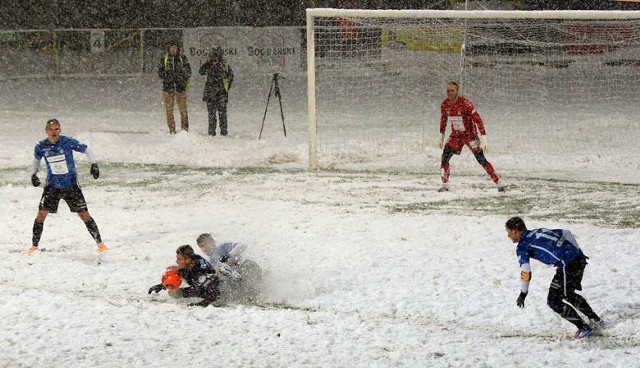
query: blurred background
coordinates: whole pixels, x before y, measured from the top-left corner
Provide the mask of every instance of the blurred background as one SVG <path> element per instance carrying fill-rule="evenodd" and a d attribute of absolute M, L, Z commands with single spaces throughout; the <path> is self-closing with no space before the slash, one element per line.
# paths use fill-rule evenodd
<path fill-rule="evenodd" d="M 465 21 L 436 19 L 348 19 L 334 16 L 316 18 L 314 25 L 316 143 L 321 167 L 373 166 L 422 172 L 426 161 L 438 173 L 440 151 L 435 149 L 439 108 L 447 81 L 459 81 L 464 95 L 470 96 L 490 126 L 492 144 L 501 149 L 491 153 L 503 173 L 506 169 L 500 155 L 518 172 L 521 167 L 535 166 L 564 178 L 570 158 L 577 175 L 636 182 L 640 163 L 628 157 L 639 157 L 638 119 L 640 102 L 640 19 L 551 20 L 547 19 Z M 108 126 L 117 114 L 121 132 L 153 132 L 166 130 L 157 69 L 170 43 L 177 42 L 192 65 L 190 108 L 194 121 L 205 121 L 205 106 L 201 102 L 204 78 L 196 73 L 212 47 L 220 47 L 235 76 L 229 108 L 233 113 L 234 133 L 244 138 L 257 136 L 256 126 L 266 114 L 265 104 L 275 72 L 284 78 L 281 85 L 290 136 L 298 136 L 301 147 L 307 137 L 307 33 L 305 27 L 307 8 L 341 8 L 454 10 L 640 10 L 640 3 L 628 1 L 409 1 L 181 0 L 81 1 L 77 0 L 1 2 L 0 47 L 0 81 L 7 91 L 0 100 L 0 111 L 19 122 L 21 114 L 35 116 L 34 111 L 79 111 L 80 119 L 102 113 Z M 471 170 L 477 171 L 475 160 L 459 160 Z M 299 156 L 297 152 L 283 154 L 278 157 Z M 281 129 L 269 129 L 280 137 Z M 269 112 L 278 113 L 277 104 Z M 591 144 L 597 135 L 598 145 Z"/>
<path fill-rule="evenodd" d="M 0 29 L 97 28 L 148 28 L 242 26 L 299 26 L 305 23 L 305 8 L 326 8 L 330 7 L 343 8 L 380 9 L 432 9 L 436 10 L 453 9 L 495 9 L 530 10 L 640 10 L 640 3 L 633 1 L 584 0 L 557 1 L 543 0 L 489 1 L 466 1 L 444 0 L 418 1 L 350 0 L 309 0 L 305 1 L 279 0 L 186 0 L 182 1 L 168 0 L 130 0 L 108 1 L 60 0 L 26 0 L 18 2 L 4 1 L 0 3 Z"/>

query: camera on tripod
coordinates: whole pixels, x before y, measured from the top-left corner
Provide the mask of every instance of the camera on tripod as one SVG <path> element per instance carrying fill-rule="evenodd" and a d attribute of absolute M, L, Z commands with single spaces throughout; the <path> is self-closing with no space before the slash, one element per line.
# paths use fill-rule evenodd
<path fill-rule="evenodd" d="M 262 134 L 271 96 L 275 95 L 278 99 L 279 104 L 284 136 L 286 137 L 286 128 L 284 120 L 284 116 L 282 108 L 281 94 L 278 81 L 280 79 L 286 79 L 278 74 L 280 73 L 274 73 L 272 79 L 271 87 L 268 94 L 267 101 L 259 136 L 258 139 L 260 139 Z"/>

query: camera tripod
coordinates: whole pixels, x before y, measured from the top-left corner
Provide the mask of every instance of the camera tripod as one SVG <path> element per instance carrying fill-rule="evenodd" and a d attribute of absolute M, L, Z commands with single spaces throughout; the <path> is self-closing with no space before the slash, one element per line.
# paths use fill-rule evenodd
<path fill-rule="evenodd" d="M 270 99 L 273 93 L 278 98 L 283 129 L 284 135 L 286 138 L 286 128 L 284 120 L 284 116 L 282 108 L 281 94 L 280 92 L 278 80 L 280 78 L 284 79 L 284 77 L 280 77 L 278 73 L 274 73 L 273 76 L 271 85 L 270 90 L 268 94 L 267 102 L 266 106 L 258 139 L 260 139 L 263 131 L 266 116 L 269 105 Z"/>

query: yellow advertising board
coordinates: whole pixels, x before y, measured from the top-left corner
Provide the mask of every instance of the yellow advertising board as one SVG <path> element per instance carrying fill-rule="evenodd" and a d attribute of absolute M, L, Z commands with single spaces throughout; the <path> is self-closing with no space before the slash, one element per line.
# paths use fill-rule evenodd
<path fill-rule="evenodd" d="M 459 26 L 446 26 L 442 27 L 423 27 L 400 30 L 383 29 L 381 34 L 382 40 L 382 45 L 386 47 L 397 47 L 401 46 L 411 51 L 425 51 L 447 53 L 456 53 L 460 52 L 464 41 L 464 28 Z"/>

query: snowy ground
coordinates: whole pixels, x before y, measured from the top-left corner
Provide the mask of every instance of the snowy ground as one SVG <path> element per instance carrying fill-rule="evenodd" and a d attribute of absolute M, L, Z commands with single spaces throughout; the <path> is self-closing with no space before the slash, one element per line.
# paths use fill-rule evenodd
<path fill-rule="evenodd" d="M 527 171 L 519 170 L 525 158 L 502 150 L 496 141 L 496 167 L 515 188 L 500 195 L 468 153 L 454 159 L 453 192 L 437 194 L 439 149 L 427 147 L 421 170 L 405 173 L 358 171 L 307 171 L 306 123 L 303 88 L 286 104 L 288 137 L 283 138 L 277 109 L 272 103 L 262 140 L 257 140 L 269 84 L 257 86 L 232 103 L 230 130 L 233 137 L 206 137 L 204 106 L 196 92 L 190 95 L 191 132 L 167 135 L 157 80 L 71 80 L 67 81 L 9 81 L 0 99 L 0 123 L 4 137 L 0 152 L 1 247 L 0 348 L 0 367 L 149 367 L 217 365 L 251 367 L 531 367 L 547 366 L 636 367 L 640 350 L 640 271 L 636 263 L 640 238 L 640 179 L 637 160 L 619 164 L 625 180 L 602 181 L 600 168 L 582 170 L 579 178 L 562 178 L 563 161 L 567 172 L 577 172 L 574 161 L 554 160 L 557 176 L 536 163 Z M 534 262 L 531 291 L 524 311 L 514 305 L 519 291 L 519 272 L 513 244 L 505 237 L 504 222 L 512 215 L 522 215 L 530 227 L 571 228 L 590 260 L 583 283 L 585 296 L 609 325 L 603 335 L 575 342 L 574 327 L 554 314 L 545 304 L 547 287 L 554 270 Z M 262 306 L 242 305 L 195 308 L 161 294 L 151 296 L 146 293 L 173 260 L 176 246 L 194 242 L 200 232 L 212 232 L 218 240 L 248 243 L 247 255 L 268 270 L 266 298 Z M 88 142 L 99 158 L 102 175 L 97 181 L 89 177 L 85 155 L 78 155 L 83 191 L 110 251 L 99 256 L 83 224 L 61 204 L 59 214 L 48 216 L 41 245 L 46 251 L 25 257 L 41 191 L 29 184 L 33 144 L 44 137 L 44 121 L 55 116 L 61 120 L 64 133 Z M 637 132 L 630 140 L 638 144 Z"/>

